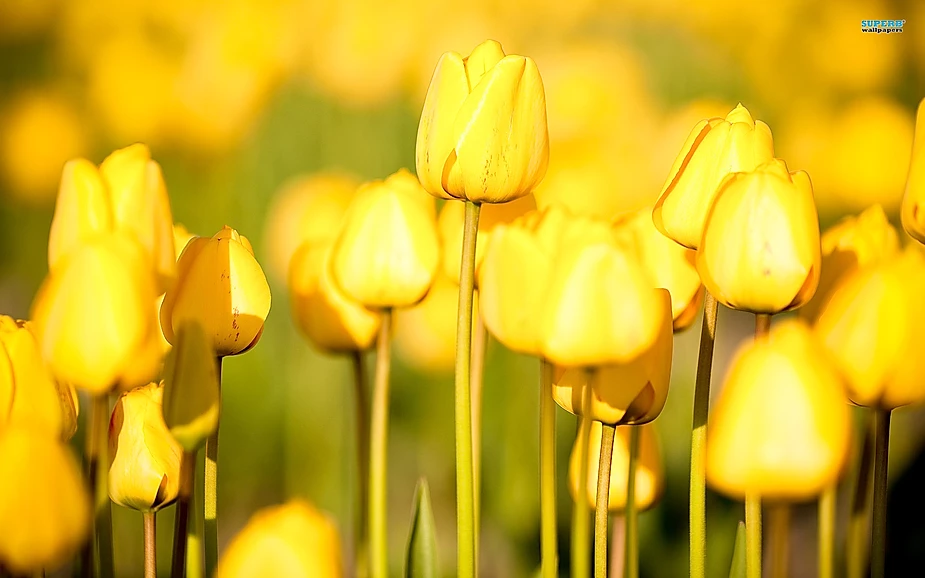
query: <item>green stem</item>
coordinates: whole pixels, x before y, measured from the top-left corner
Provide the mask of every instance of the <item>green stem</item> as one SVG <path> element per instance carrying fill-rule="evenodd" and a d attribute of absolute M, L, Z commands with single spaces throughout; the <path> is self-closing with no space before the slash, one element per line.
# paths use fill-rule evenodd
<path fill-rule="evenodd" d="M 474 492 L 473 490 L 475 528 L 480 528 L 481 512 L 481 428 L 484 363 L 487 345 L 487 331 L 479 313 L 474 311 L 475 323 L 474 333 L 472 338 L 471 367 L 472 430 Z M 480 545 L 477 539 L 475 545 L 476 560 L 478 560 Z"/>
<path fill-rule="evenodd" d="M 762 517 L 760 496 L 755 494 L 746 494 L 745 503 L 746 533 L 746 574 L 747 578 L 760 578 L 762 570 Z"/>
<path fill-rule="evenodd" d="M 628 475 L 627 482 L 627 494 L 625 512 L 625 574 L 625 578 L 638 578 L 639 573 L 638 560 L 638 511 L 636 505 L 636 473 L 638 462 L 640 439 L 640 433 L 639 426 L 630 426 Z"/>
<path fill-rule="evenodd" d="M 587 384 L 582 396 L 582 411 L 579 417 L 578 428 L 579 474 L 578 483 L 579 493 L 574 504 L 572 523 L 571 548 L 571 578 L 588 578 L 590 574 L 589 556 L 590 544 L 590 509 L 587 502 L 587 498 L 589 475 L 589 454 L 591 423 L 592 384 L 595 372 L 588 370 L 587 375 Z"/>
<path fill-rule="evenodd" d="M 789 504 L 779 503 L 768 506 L 768 512 L 770 563 L 770 574 L 772 578 L 787 578 L 789 574 L 789 543 L 790 509 Z"/>
<path fill-rule="evenodd" d="M 602 434 L 600 450 L 594 523 L 594 554 L 595 578 L 607 578 L 607 561 L 609 504 L 610 482 L 615 429 L 612 425 L 602 424 Z"/>
<path fill-rule="evenodd" d="M 837 484 L 833 484 L 824 491 L 819 500 L 818 521 L 818 578 L 834 578 L 834 549 L 836 517 Z"/>
<path fill-rule="evenodd" d="M 82 565 L 82 576 L 93 577 L 98 574 L 101 578 L 112 578 L 114 574 L 114 565 L 112 545 L 112 532 L 111 503 L 108 492 L 108 428 L 110 416 L 108 394 L 93 396 L 89 420 L 90 430 L 86 440 L 87 473 L 89 487 L 93 490 L 94 502 L 94 528 L 93 537 L 85 546 L 81 553 Z"/>
<path fill-rule="evenodd" d="M 144 574 L 145 578 L 157 578 L 156 551 L 156 513 L 153 511 L 143 512 L 143 525 L 144 529 L 143 533 L 144 545 Z"/>
<path fill-rule="evenodd" d="M 194 483 L 197 469 L 197 463 L 202 463 L 205 459 L 199 459 L 199 452 L 193 452 L 190 461 L 190 471 L 192 472 L 189 482 L 192 491 L 189 500 L 188 512 L 192 514 L 187 526 L 185 578 L 202 578 L 204 566 L 203 546 L 204 526 L 204 510 L 202 506 L 203 502 L 204 485 Z"/>
<path fill-rule="evenodd" d="M 871 542 L 871 578 L 883 578 L 885 571 L 888 474 L 888 457 L 891 411 L 877 408 L 874 415 L 875 430 L 874 447 L 874 465 Z"/>
<path fill-rule="evenodd" d="M 387 482 L 387 464 L 389 405 L 389 381 L 391 354 L 391 328 L 392 312 L 390 308 L 382 311 L 382 320 L 378 340 L 371 415 L 370 441 L 369 510 L 369 529 L 370 535 L 369 558 L 369 570 L 371 578 L 389 578 L 388 553 Z"/>
<path fill-rule="evenodd" d="M 476 553 L 472 421 L 471 376 L 470 372 L 474 278 L 477 235 L 480 205 L 469 201 L 465 201 L 465 212 L 457 324 L 455 383 L 455 425 L 457 500 L 457 578 L 471 578 L 475 575 L 477 562 Z"/>
<path fill-rule="evenodd" d="M 558 563 L 556 527 L 557 520 L 556 507 L 556 438 L 555 434 L 556 420 L 556 406 L 552 394 L 553 376 L 554 366 L 547 359 L 541 359 L 540 408 L 540 481 L 541 515 L 541 561 L 543 578 L 553 578 L 557 577 Z"/>
<path fill-rule="evenodd" d="M 870 545 L 868 529 L 869 506 L 873 472 L 873 451 L 875 431 L 874 424 L 868 413 L 864 413 L 868 417 L 866 421 L 865 432 L 857 473 L 857 478 L 852 499 L 848 530 L 846 552 L 847 556 L 848 578 L 865 578 L 867 559 Z"/>
<path fill-rule="evenodd" d="M 705 469 L 707 424 L 709 411 L 710 389 L 717 314 L 717 303 L 710 291 L 705 291 L 704 308 L 694 394 L 691 442 L 690 491 L 689 497 L 690 507 L 690 578 L 705 578 L 706 544 L 706 504 Z"/>
<path fill-rule="evenodd" d="M 366 578 L 368 574 L 368 528 L 367 523 L 369 484 L 369 411 L 367 395 L 366 374 L 363 351 L 354 351 L 353 356 L 355 418 L 357 453 L 357 509 L 355 519 L 356 524 L 354 550 L 357 578 Z"/>
<path fill-rule="evenodd" d="M 194 484 L 195 468 L 195 453 L 185 451 L 181 458 L 179 486 L 175 512 L 173 547 L 173 553 L 171 573 L 171 578 L 183 578 L 186 574 L 185 570 L 188 541 L 188 526 L 191 492 Z"/>
<path fill-rule="evenodd" d="M 204 516 L 205 570 L 206 576 L 213 576 L 218 562 L 217 497 L 219 426 L 218 422 L 214 431 L 207 439 L 205 449 L 204 490 Z M 222 357 L 217 357 L 216 362 L 219 385 L 221 389 L 222 373 Z"/>

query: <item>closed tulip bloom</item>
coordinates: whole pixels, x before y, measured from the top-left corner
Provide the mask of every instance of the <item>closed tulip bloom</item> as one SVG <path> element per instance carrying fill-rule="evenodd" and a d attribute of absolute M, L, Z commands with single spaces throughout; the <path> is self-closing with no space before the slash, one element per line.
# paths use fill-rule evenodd
<path fill-rule="evenodd" d="M 821 240 L 821 274 L 818 287 L 812 299 L 799 309 L 800 316 L 810 322 L 814 322 L 825 307 L 832 294 L 837 290 L 843 281 L 858 269 L 874 265 L 892 257 L 899 251 L 899 238 L 896 230 L 887 218 L 881 205 L 873 205 L 857 216 L 848 216 L 823 233 Z"/>
<path fill-rule="evenodd" d="M 68 440 L 76 432 L 78 407 L 76 392 L 73 387 L 56 382 L 47 369 L 41 356 L 39 344 L 28 322 L 16 321 L 6 316 L 0 316 L 0 426 L 10 423 L 27 424 L 52 436 Z"/>
<path fill-rule="evenodd" d="M 590 419 L 610 425 L 638 425 L 652 421 L 659 415 L 667 399 L 672 361 L 673 345 L 672 321 L 670 315 L 671 303 L 668 291 L 656 290 L 660 297 L 662 312 L 657 316 L 661 319 L 658 336 L 650 348 L 628 362 L 605 365 L 594 372 L 589 389 L 588 384 L 589 373 L 583 368 L 557 368 L 553 380 L 553 396 L 560 407 L 575 415 L 582 415 L 585 396 L 592 394 Z"/>
<path fill-rule="evenodd" d="M 692 130 L 675 161 L 652 213 L 655 226 L 665 235 L 685 247 L 696 249 L 700 246 L 703 230 L 718 187 L 728 173 L 750 171 L 773 158 L 773 142 L 770 129 L 764 122 L 754 120 L 746 108 L 740 104 L 723 119 L 715 118 L 701 121 Z"/>
<path fill-rule="evenodd" d="M 365 350 L 372 346 L 379 331 L 381 316 L 344 294 L 333 281 L 330 264 L 331 244 L 320 244 L 304 243 L 293 255 L 289 273 L 289 286 L 293 316 L 297 326 L 315 347 L 323 351 L 334 353 Z"/>
<path fill-rule="evenodd" d="M 192 320 L 201 324 L 210 338 L 217 357 L 244 353 L 254 346 L 260 338 L 271 303 L 270 289 L 263 271 L 255 258 L 250 242 L 235 230 L 226 226 L 211 238 L 194 238 L 188 244 L 180 257 L 176 284 L 167 292 L 160 310 L 161 327 L 168 342 L 174 345 L 177 328 L 185 321 Z"/>
<path fill-rule="evenodd" d="M 925 98 L 920 103 L 917 111 L 912 152 L 901 210 L 901 218 L 903 227 L 909 235 L 921 243 L 925 243 L 925 212 L 922 207 L 925 202 Z"/>
<path fill-rule="evenodd" d="M 888 410 L 925 400 L 925 357 L 921 356 L 919 336 L 925 323 L 925 304 L 921 303 L 925 290 L 925 259 L 916 247 L 909 247 L 902 253 L 878 265 L 859 270 L 849 276 L 833 293 L 816 324 L 817 333 L 846 378 L 850 400 L 857 405 Z"/>
<path fill-rule="evenodd" d="M 548 161 L 548 137 L 545 94 L 541 77 L 534 61 L 529 57 L 505 55 L 499 43 L 490 39 L 478 45 L 466 59 L 456 52 L 447 52 L 439 60 L 426 96 L 417 135 L 416 150 L 416 170 L 423 186 L 432 195 L 447 199 L 462 199 L 480 203 L 503 203 L 524 196 L 537 186 L 545 174 Z"/>
<path fill-rule="evenodd" d="M 57 380 L 87 391 L 93 395 L 106 393 L 115 388 L 125 390 L 148 382 L 160 371 L 161 357 L 157 324 L 151 309 L 155 299 L 151 277 L 145 263 L 143 250 L 132 237 L 122 234 L 108 234 L 95 237 L 72 251 L 46 279 L 34 301 L 32 314 L 43 357 Z"/>
<path fill-rule="evenodd" d="M 721 303 L 731 308 L 758 313 L 773 314 L 803 306 L 813 295 L 819 282 L 821 255 L 819 225 L 809 176 L 803 171 L 789 173 L 783 160 L 773 160 L 751 172 L 734 174 L 728 177 L 720 187 L 704 228 L 703 239 L 696 257 L 697 269 L 706 288 Z"/>
<path fill-rule="evenodd" d="M 220 383 L 211 336 L 206 334 L 205 330 L 196 320 L 187 320 L 180 325 L 175 336 L 175 343 L 164 364 L 164 384 L 161 409 L 165 426 L 173 437 L 186 452 L 196 452 L 218 427 L 220 411 Z"/>
<path fill-rule="evenodd" d="M 334 280 L 345 294 L 367 307 L 376 308 L 407 307 L 423 299 L 435 278 L 439 265 L 439 243 L 433 199 L 427 196 L 411 174 L 403 170 L 384 181 L 375 181 L 362 186 L 347 215 L 341 231 L 332 249 L 331 264 Z"/>
<path fill-rule="evenodd" d="M 615 432 L 610 479 L 608 510 L 614 514 L 625 510 L 627 502 L 627 490 L 629 463 L 630 427 L 639 427 L 639 449 L 635 475 L 635 504 L 638 511 L 644 511 L 654 506 L 663 494 L 665 485 L 663 464 L 657 432 L 654 425 L 617 427 Z M 584 501 L 591 510 L 597 507 L 597 483 L 599 472 L 602 432 L 602 424 L 594 420 L 591 425 L 587 455 L 588 463 L 588 474 L 587 485 L 583 492 L 579 486 L 580 458 L 580 439 L 576 438 L 569 461 L 568 477 L 570 494 L 575 502 Z"/>
<path fill-rule="evenodd" d="M 154 511 L 170 504 L 178 497 L 180 462 L 182 449 L 167 429 L 162 414 L 163 384 L 151 383 L 122 394 L 114 407 L 109 426 L 109 496 L 117 504 L 143 512 Z"/>
<path fill-rule="evenodd" d="M 234 537 L 218 563 L 217 578 L 275 578 L 283 576 L 290 578 L 341 578 L 343 574 L 340 540 L 336 527 L 329 518 L 302 500 L 293 500 L 283 505 L 268 507 L 254 514 L 243 529 Z"/>
<path fill-rule="evenodd" d="M 850 441 L 850 417 L 841 379 L 806 324 L 796 320 L 782 322 L 773 328 L 767 340 L 750 342 L 740 348 L 731 365 L 710 420 L 707 442 L 707 481 L 716 490 L 739 499 L 749 492 L 771 500 L 799 501 L 812 498 L 837 481 L 847 461 Z"/>
<path fill-rule="evenodd" d="M 0 565 L 16 575 L 31 575 L 45 569 L 52 570 L 65 563 L 89 537 L 91 525 L 91 501 L 77 462 L 67 446 L 53 437 L 26 426 L 16 425 L 0 430 L 0 527 L 5 528 L 0 534 Z"/>

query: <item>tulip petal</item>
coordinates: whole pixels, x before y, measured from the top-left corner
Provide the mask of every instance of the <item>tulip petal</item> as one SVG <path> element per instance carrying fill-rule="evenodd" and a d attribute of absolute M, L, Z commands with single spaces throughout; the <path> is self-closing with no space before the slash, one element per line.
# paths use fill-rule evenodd
<path fill-rule="evenodd" d="M 114 226 L 114 217 L 107 187 L 97 168 L 87 160 L 77 159 L 68 162 L 64 167 L 57 202 L 49 236 L 48 254 L 50 270 L 55 270 L 62 258 L 81 243 L 100 233 L 112 231 Z"/>

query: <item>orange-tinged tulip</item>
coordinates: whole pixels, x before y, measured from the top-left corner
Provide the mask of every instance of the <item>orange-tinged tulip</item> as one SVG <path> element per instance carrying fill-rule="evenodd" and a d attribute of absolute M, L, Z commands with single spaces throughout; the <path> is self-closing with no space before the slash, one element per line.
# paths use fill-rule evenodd
<path fill-rule="evenodd" d="M 220 559 L 216 576 L 220 578 L 275 578 L 283 576 L 290 578 L 339 578 L 343 575 L 340 540 L 337 530 L 329 518 L 302 500 L 294 500 L 282 505 L 265 508 L 253 515 L 246 526 L 232 540 Z"/>
<path fill-rule="evenodd" d="M 925 258 L 916 247 L 909 247 L 904 252 L 877 265 L 858 270 L 852 274 L 837 288 L 820 314 L 815 328 L 819 337 L 846 378 L 849 399 L 857 405 L 889 409 L 925 400 L 925 356 L 921 356 L 919 336 L 925 321 L 925 304 L 921 301 L 925 290 Z"/>
<path fill-rule="evenodd" d="M 667 290 L 657 290 L 661 303 L 660 322 L 657 338 L 650 348 L 625 363 L 609 364 L 597 369 L 590 377 L 584 368 L 557 368 L 553 380 L 553 396 L 560 407 L 576 415 L 582 415 L 586 395 L 592 394 L 590 419 L 612 425 L 638 425 L 652 421 L 659 415 L 667 399 L 673 351 L 673 334 L 670 314 L 671 304 Z M 592 386 L 588 387 L 589 376 Z"/>
<path fill-rule="evenodd" d="M 763 122 L 754 120 L 746 108 L 740 104 L 723 119 L 717 118 L 702 121 L 694 127 L 674 163 L 653 211 L 653 222 L 662 233 L 685 247 L 697 249 L 700 245 L 708 214 L 719 185 L 728 174 L 741 171 L 749 171 L 773 158 L 773 142 L 769 127 Z"/>
<path fill-rule="evenodd" d="M 609 512 L 621 512 L 626 509 L 629 462 L 629 449 L 630 427 L 639 427 L 639 449 L 635 475 L 635 504 L 638 511 L 643 511 L 652 507 L 657 503 L 664 491 L 665 481 L 660 446 L 655 426 L 650 424 L 642 426 L 616 427 L 611 468 L 608 507 Z M 602 432 L 601 422 L 592 421 L 587 455 L 588 463 L 588 483 L 583 493 L 579 486 L 580 458 L 580 439 L 576 438 L 570 457 L 568 473 L 570 494 L 575 502 L 582 500 L 592 509 L 596 508 L 597 500 L 597 483 L 599 472 Z"/>
<path fill-rule="evenodd" d="M 543 179 L 548 161 L 548 137 L 545 96 L 542 80 L 534 61 L 529 57 L 505 55 L 499 43 L 489 40 L 478 45 L 466 59 L 456 52 L 447 52 L 439 60 L 426 96 L 417 135 L 416 152 L 416 170 L 424 188 L 433 195 L 447 199 L 465 199 L 479 203 L 503 203 L 528 194 Z"/>
<path fill-rule="evenodd" d="M 290 266 L 289 285 L 293 316 L 297 326 L 315 347 L 331 353 L 364 350 L 370 348 L 374 342 L 379 331 L 382 316 L 344 294 L 332 280 L 331 266 L 331 243 L 321 244 L 304 243 L 295 253 Z"/>
<path fill-rule="evenodd" d="M 913 147 L 902 205 L 901 216 L 903 227 L 911 236 L 921 243 L 925 243 L 925 211 L 922 206 L 925 201 L 925 98 L 920 103 L 917 111 Z"/>
<path fill-rule="evenodd" d="M 0 430 L 0 527 L 5 528 L 0 534 L 0 565 L 17 575 L 30 575 L 46 569 L 55 569 L 77 553 L 78 548 L 88 539 L 91 526 L 91 501 L 77 462 L 68 447 L 53 437 L 25 426 L 15 425 Z"/>
<path fill-rule="evenodd" d="M 850 417 L 841 379 L 806 324 L 796 320 L 782 322 L 773 328 L 767 340 L 751 342 L 740 348 L 731 365 L 711 418 L 707 443 L 707 481 L 716 490 L 740 499 L 747 493 L 754 493 L 770 500 L 803 500 L 812 498 L 837 481 L 847 461 L 850 439 Z"/>
<path fill-rule="evenodd" d="M 384 181 L 374 181 L 361 187 L 346 217 L 341 231 L 332 249 L 331 264 L 334 281 L 345 294 L 368 308 L 408 307 L 423 299 L 434 280 L 439 266 L 439 243 L 433 199 L 428 197 L 412 175 L 404 169 Z"/>
<path fill-rule="evenodd" d="M 186 320 L 178 327 L 174 345 L 164 364 L 164 384 L 161 409 L 164 423 L 173 437 L 186 452 L 196 452 L 217 429 L 220 415 L 220 385 L 217 365 L 211 338 L 196 320 Z"/>
<path fill-rule="evenodd" d="M 117 504 L 143 512 L 155 511 L 173 502 L 178 496 L 182 448 L 169 432 L 162 416 L 163 384 L 151 383 L 124 393 L 114 407 L 109 426 L 109 496 Z"/>
<path fill-rule="evenodd" d="M 271 303 L 270 289 L 263 271 L 255 258 L 250 242 L 235 230 L 226 226 L 211 238 L 195 238 L 188 243 L 179 259 L 177 282 L 166 294 L 160 312 L 161 327 L 168 342 L 173 345 L 178 327 L 190 319 L 200 323 L 210 338 L 217 357 L 240 354 L 252 348 L 260 338 Z"/>
<path fill-rule="evenodd" d="M 155 297 L 143 250 L 133 237 L 118 233 L 97 236 L 72 250 L 46 279 L 33 304 L 32 318 L 43 356 L 56 379 L 96 395 L 108 392 L 115 388 L 124 390 L 150 382 L 160 369 L 161 357 L 157 324 L 151 310 Z"/>
<path fill-rule="evenodd" d="M 697 269 L 706 288 L 721 303 L 733 309 L 772 314 L 800 307 L 812 297 L 819 282 L 821 255 L 819 224 L 808 175 L 801 171 L 789 173 L 783 160 L 774 160 L 750 172 L 731 174 L 720 186 L 705 225 L 702 241 L 696 257 Z"/>
<path fill-rule="evenodd" d="M 896 230 L 890 223 L 881 205 L 873 205 L 857 216 L 848 216 L 823 233 L 821 241 L 822 258 L 821 263 L 821 274 L 818 287 L 812 299 L 799 309 L 800 316 L 810 322 L 814 322 L 825 308 L 828 301 L 844 280 L 858 269 L 874 265 L 894 256 L 899 250 L 899 238 Z"/>

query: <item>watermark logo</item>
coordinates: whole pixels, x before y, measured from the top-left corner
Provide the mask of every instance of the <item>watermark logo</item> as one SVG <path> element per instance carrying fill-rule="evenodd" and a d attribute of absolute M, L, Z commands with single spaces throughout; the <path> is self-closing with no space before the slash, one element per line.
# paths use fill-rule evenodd
<path fill-rule="evenodd" d="M 895 33 L 902 33 L 905 21 L 907 20 L 861 20 L 861 31 L 864 33 L 888 34 Z"/>

